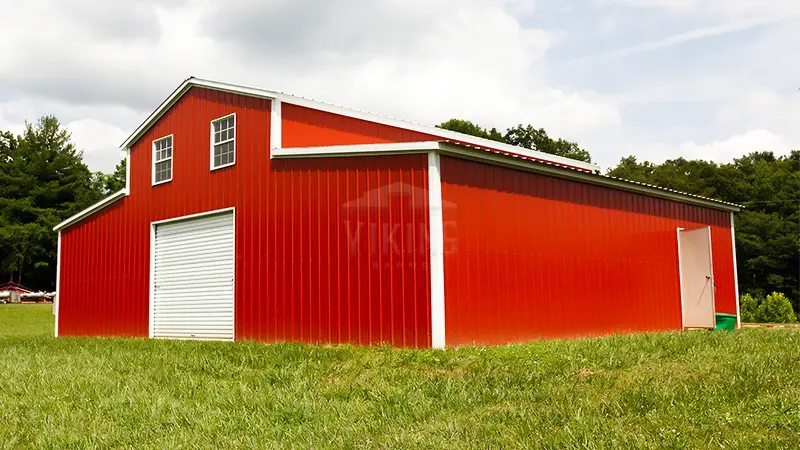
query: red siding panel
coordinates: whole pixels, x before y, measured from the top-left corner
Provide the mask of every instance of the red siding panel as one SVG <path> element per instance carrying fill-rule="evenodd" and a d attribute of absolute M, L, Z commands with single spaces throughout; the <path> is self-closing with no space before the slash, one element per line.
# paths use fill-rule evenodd
<path fill-rule="evenodd" d="M 286 148 L 338 145 L 375 144 L 384 143 L 440 140 L 436 136 L 377 123 L 344 116 L 295 105 L 283 103 L 281 108 L 282 122 L 282 146 Z"/>
<path fill-rule="evenodd" d="M 430 309 L 428 272 L 427 159 L 425 155 L 314 160 L 272 161 L 269 157 L 270 101 L 193 88 L 133 146 L 131 154 L 131 195 L 87 219 L 62 231 L 62 262 L 59 322 L 59 335 L 147 336 L 149 316 L 150 222 L 231 207 L 236 207 L 236 338 L 275 341 L 389 343 L 398 346 L 426 347 L 430 345 Z M 236 165 L 210 172 L 210 121 L 233 112 L 237 114 Z M 168 184 L 151 187 L 152 139 L 174 134 L 173 180 Z M 283 129 L 289 142 L 299 130 Z"/>
<path fill-rule="evenodd" d="M 671 330 L 681 328 L 676 229 L 711 226 L 716 288 L 716 310 L 728 313 L 736 313 L 729 213 L 525 172 L 442 156 L 443 208 L 445 237 L 445 281 L 446 337 L 448 345 L 507 343 L 554 337 L 569 337 L 624 332 Z"/>

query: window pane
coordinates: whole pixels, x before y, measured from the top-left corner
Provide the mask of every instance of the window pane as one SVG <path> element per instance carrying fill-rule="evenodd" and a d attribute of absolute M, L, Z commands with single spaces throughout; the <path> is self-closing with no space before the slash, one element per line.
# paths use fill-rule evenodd
<path fill-rule="evenodd" d="M 223 144 L 219 144 L 214 146 L 214 163 L 215 167 L 222 165 L 230 164 L 234 162 L 234 144 L 232 141 Z"/>
<path fill-rule="evenodd" d="M 171 160 L 162 162 L 156 163 L 155 170 L 155 182 L 161 182 L 167 180 L 171 178 Z"/>
<path fill-rule="evenodd" d="M 214 122 L 213 124 L 214 128 L 214 131 L 217 132 L 220 130 L 220 122 Z"/>

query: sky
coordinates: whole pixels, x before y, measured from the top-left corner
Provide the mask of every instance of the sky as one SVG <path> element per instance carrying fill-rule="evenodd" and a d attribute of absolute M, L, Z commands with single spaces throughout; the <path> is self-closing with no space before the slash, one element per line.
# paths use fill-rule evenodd
<path fill-rule="evenodd" d="M 656 162 L 679 157 L 727 162 L 751 151 L 772 151 L 783 155 L 800 144 L 800 0 L 234 0 L 218 1 L 196 0 L 0 0 L 0 129 L 20 133 L 26 123 L 52 113 L 67 127 L 90 169 L 110 172 L 122 156 L 118 145 L 189 75 L 281 91 L 431 125 L 456 117 L 502 130 L 521 123 L 545 128 L 551 136 L 579 142 L 605 170 L 627 155 Z"/>

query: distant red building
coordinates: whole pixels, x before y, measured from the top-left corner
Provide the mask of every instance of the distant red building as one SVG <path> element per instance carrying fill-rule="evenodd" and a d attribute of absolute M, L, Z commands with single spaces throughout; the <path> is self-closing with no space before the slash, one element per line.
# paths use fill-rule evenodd
<path fill-rule="evenodd" d="M 59 235 L 56 335 L 85 335 L 374 344 L 419 347 L 509 343 L 545 338 L 714 327 L 714 312 L 738 314 L 733 227 L 736 205 L 603 176 L 594 165 L 443 130 L 350 110 L 276 92 L 189 78 L 122 144 L 129 156 L 127 188 L 57 226 Z"/>

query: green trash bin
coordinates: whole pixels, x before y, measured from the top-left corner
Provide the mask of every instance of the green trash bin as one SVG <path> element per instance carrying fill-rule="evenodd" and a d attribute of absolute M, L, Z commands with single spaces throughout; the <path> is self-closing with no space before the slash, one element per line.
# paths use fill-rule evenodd
<path fill-rule="evenodd" d="M 716 313 L 716 330 L 736 330 L 736 315 L 723 313 Z"/>

